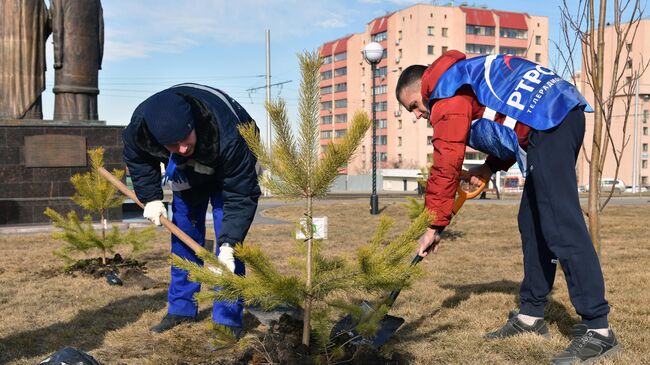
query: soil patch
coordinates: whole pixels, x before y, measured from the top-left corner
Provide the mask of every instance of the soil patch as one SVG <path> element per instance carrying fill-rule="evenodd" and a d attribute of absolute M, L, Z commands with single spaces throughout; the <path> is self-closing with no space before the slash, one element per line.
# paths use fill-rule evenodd
<path fill-rule="evenodd" d="M 76 276 L 78 273 L 91 276 L 95 278 L 104 278 L 107 274 L 114 273 L 121 279 L 125 287 L 137 287 L 143 290 L 164 287 L 166 284 L 155 280 L 146 275 L 147 270 L 146 266 L 146 262 L 142 262 L 132 259 L 123 259 L 120 254 L 115 254 L 114 258 L 108 258 L 106 265 L 102 264 L 102 259 L 98 257 L 89 259 L 83 259 L 76 262 L 72 265 L 64 270 L 65 274 Z"/>
<path fill-rule="evenodd" d="M 251 341 L 251 345 L 235 360 L 231 362 L 226 362 L 222 364 L 235 365 L 245 364 L 252 365 L 275 363 L 282 364 L 311 365 L 315 364 L 308 348 L 302 344 L 302 321 L 293 318 L 287 314 L 283 314 L 278 321 L 272 322 L 267 332 L 260 335 L 255 339 Z M 343 361 L 347 364 L 356 365 L 376 364 L 381 365 L 399 365 L 408 363 L 407 357 L 397 353 L 393 353 L 388 358 L 377 349 L 366 345 L 358 347 L 354 346 L 346 347 L 344 357 L 337 361 Z"/>

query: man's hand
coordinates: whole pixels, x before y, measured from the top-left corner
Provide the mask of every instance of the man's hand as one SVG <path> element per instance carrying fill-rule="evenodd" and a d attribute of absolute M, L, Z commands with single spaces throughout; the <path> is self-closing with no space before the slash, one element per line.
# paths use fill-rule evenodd
<path fill-rule="evenodd" d="M 235 269 L 234 249 L 229 245 L 222 245 L 219 249 L 219 253 L 218 258 L 219 262 L 228 268 L 228 270 L 234 273 Z M 214 273 L 218 275 L 222 275 L 222 271 L 220 267 L 208 266 L 207 268 Z"/>
<path fill-rule="evenodd" d="M 163 203 L 161 200 L 154 200 L 146 203 L 144 209 L 143 216 L 148 219 L 156 225 L 161 227 L 160 217 L 161 215 L 167 218 L 167 212 Z"/>
<path fill-rule="evenodd" d="M 441 238 L 436 229 L 427 228 L 423 235 L 417 241 L 419 246 L 418 249 L 418 255 L 425 258 L 430 251 L 437 252 L 439 242 Z"/>
<path fill-rule="evenodd" d="M 461 179 L 468 182 L 472 185 L 476 187 L 481 185 L 482 181 L 487 182 L 489 181 L 493 173 L 491 169 L 484 163 L 483 165 L 470 168 L 466 173 L 461 173 Z"/>
<path fill-rule="evenodd" d="M 224 245 L 220 246 L 220 251 L 218 257 L 219 261 L 224 265 L 232 272 L 234 273 L 235 269 L 235 261 L 234 254 L 233 256 L 234 251 L 233 247 Z"/>

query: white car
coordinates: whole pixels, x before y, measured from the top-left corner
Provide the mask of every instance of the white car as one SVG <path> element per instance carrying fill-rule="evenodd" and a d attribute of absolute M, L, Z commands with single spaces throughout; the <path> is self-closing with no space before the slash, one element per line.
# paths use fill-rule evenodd
<path fill-rule="evenodd" d="M 605 178 L 600 180 L 600 188 L 601 192 L 609 193 L 613 189 L 615 193 L 620 194 L 626 191 L 626 186 L 624 182 L 619 179 Z M 585 187 L 585 192 L 588 192 L 590 188 L 588 183 Z"/>

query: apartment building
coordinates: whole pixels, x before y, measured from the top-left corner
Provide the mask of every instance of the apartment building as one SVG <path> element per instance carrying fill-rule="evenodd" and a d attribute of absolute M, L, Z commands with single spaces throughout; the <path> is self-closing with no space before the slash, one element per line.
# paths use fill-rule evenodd
<path fill-rule="evenodd" d="M 616 172 L 616 160 L 611 150 L 623 151 L 621 156 L 618 177 L 628 186 L 633 186 L 636 179 L 636 186 L 650 186 L 649 148 L 650 142 L 650 72 L 645 72 L 638 81 L 638 90 L 629 91 L 626 85 L 632 80 L 634 73 L 642 64 L 650 59 L 650 19 L 645 19 L 640 22 L 635 39 L 630 39 L 625 42 L 625 49 L 617 55 L 616 50 L 616 33 L 614 27 L 610 26 L 605 29 L 605 49 L 604 62 L 605 68 L 604 95 L 608 95 L 610 88 L 614 62 L 618 57 L 619 65 L 624 73 L 619 85 L 619 90 L 615 99 L 611 120 L 611 138 L 602 174 L 602 178 L 613 178 Z M 579 185 L 589 184 L 589 160 L 591 152 L 593 133 L 593 114 L 586 113 L 586 130 L 584 142 L 584 148 L 580 155 L 577 166 L 578 180 Z M 594 104 L 592 91 L 584 77 L 578 77 L 580 90 L 592 106 Z M 627 97 L 628 92 L 631 96 L 628 113 L 627 124 L 625 124 L 626 107 Z M 585 70 L 584 61 L 581 69 Z M 603 126 L 603 134 L 607 132 Z"/>
<path fill-rule="evenodd" d="M 548 64 L 548 18 L 517 13 L 480 8 L 444 6 L 418 4 L 369 21 L 363 32 L 350 35 L 325 43 L 319 48 L 325 64 L 321 67 L 321 150 L 325 150 L 330 142 L 335 142 L 346 134 L 348 124 L 357 110 L 364 110 L 370 114 L 373 107 L 376 111 L 377 125 L 376 147 L 378 168 L 422 168 L 432 163 L 432 130 L 426 120 L 419 120 L 399 106 L 394 93 L 396 83 L 402 69 L 414 64 L 430 64 L 445 51 L 452 49 L 463 51 L 470 57 L 494 53 L 507 53 L 530 59 L 544 65 Z M 367 174 L 372 166 L 372 134 L 369 132 L 359 148 L 358 152 L 344 172 L 352 175 Z M 375 75 L 371 74 L 371 67 L 363 58 L 361 51 L 366 44 L 373 41 L 381 44 L 385 50 L 383 59 L 378 63 Z M 465 163 L 469 165 L 482 162 L 485 156 L 468 148 Z M 372 76 L 375 80 L 376 103 L 372 105 Z"/>

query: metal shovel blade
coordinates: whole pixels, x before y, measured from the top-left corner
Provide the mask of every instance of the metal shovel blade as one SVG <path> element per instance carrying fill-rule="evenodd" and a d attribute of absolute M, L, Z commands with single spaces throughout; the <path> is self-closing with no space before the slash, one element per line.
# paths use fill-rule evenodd
<path fill-rule="evenodd" d="M 330 339 L 337 343 L 347 343 L 355 346 L 366 345 L 370 345 L 375 348 L 379 348 L 387 342 L 405 321 L 403 318 L 389 315 L 385 315 L 380 321 L 377 332 L 373 337 L 365 338 L 355 330 L 357 323 L 351 315 L 346 315 L 343 319 L 336 323 L 330 334 Z M 364 314 L 374 310 L 371 304 L 364 300 L 361 304 L 361 308 Z"/>

